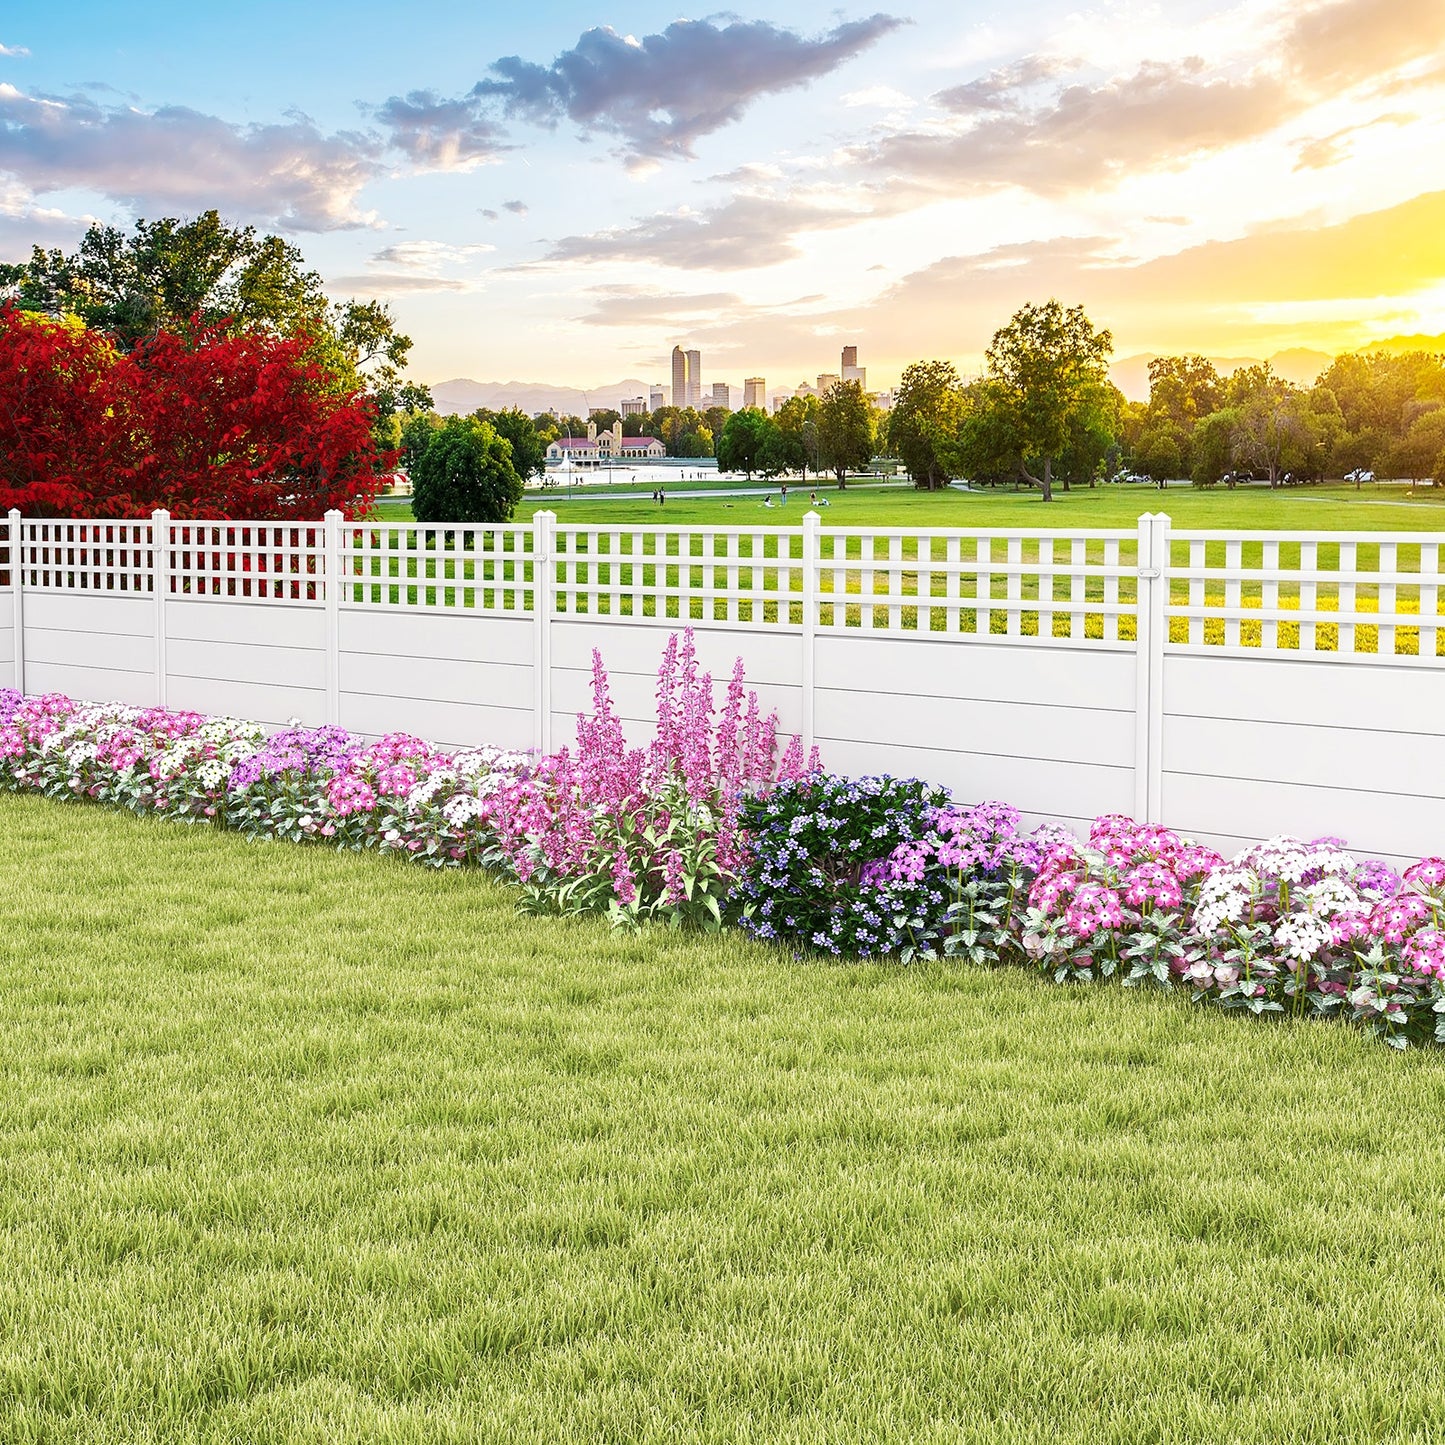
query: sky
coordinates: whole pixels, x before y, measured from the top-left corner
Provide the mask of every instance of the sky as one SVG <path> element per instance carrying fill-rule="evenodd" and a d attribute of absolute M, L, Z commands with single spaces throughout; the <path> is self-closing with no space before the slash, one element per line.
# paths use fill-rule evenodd
<path fill-rule="evenodd" d="M 1261 357 L 1299 347 L 1334 353 L 1402 334 L 1445 332 L 1445 0 L 1175 0 L 1166 4 L 876 0 L 886 8 L 775 4 L 678 11 L 672 2 L 384 5 L 373 0 L 252 0 L 242 8 L 151 0 L 9 0 L 0 10 L 0 259 L 23 260 L 35 244 L 73 249 L 87 225 L 218 211 L 290 239 L 338 297 L 384 298 L 413 342 L 412 374 L 431 384 L 457 376 L 589 386 L 626 377 L 666 383 L 672 345 L 702 350 L 704 383 L 764 375 L 771 391 L 837 369 L 841 345 L 856 344 L 872 388 L 891 384 L 910 360 L 944 357 L 975 373 L 991 336 L 1021 304 L 1056 297 L 1112 331 L 1116 357 L 1158 352 Z"/>

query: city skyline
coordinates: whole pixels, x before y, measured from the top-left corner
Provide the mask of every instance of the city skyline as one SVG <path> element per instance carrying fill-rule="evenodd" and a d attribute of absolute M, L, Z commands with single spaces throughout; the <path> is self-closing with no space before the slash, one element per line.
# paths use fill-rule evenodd
<path fill-rule="evenodd" d="M 1445 332 L 1445 193 L 1419 161 L 1445 143 L 1445 7 L 1434 0 L 1183 0 L 1169 7 L 1110 0 L 1084 12 L 1058 0 L 1024 0 L 1005 15 L 937 0 L 777 19 L 762 5 L 689 17 L 643 0 L 621 17 L 574 0 L 514 12 L 438 7 L 428 25 L 398 26 L 376 0 L 320 1 L 304 9 L 258 0 L 241 26 L 224 12 L 166 4 L 43 6 L 23 0 L 0 18 L 0 260 L 24 260 L 32 244 L 74 250 L 87 225 L 216 210 L 296 243 L 334 295 L 382 298 L 415 341 L 412 370 L 420 379 L 534 377 L 584 386 L 607 374 L 665 376 L 659 334 L 685 335 L 715 375 L 811 376 L 847 337 L 869 355 L 874 389 L 890 386 L 909 360 L 943 356 L 976 371 L 990 337 L 1024 301 L 1080 302 L 1114 337 L 1117 356 L 1176 351 L 1259 357 L 1300 347 L 1330 353 L 1391 336 Z"/>

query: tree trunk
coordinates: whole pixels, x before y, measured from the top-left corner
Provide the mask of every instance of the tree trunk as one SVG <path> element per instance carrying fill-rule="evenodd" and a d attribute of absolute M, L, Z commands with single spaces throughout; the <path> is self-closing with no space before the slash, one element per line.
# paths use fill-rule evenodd
<path fill-rule="evenodd" d="M 1042 500 L 1050 503 L 1053 499 L 1051 466 L 1052 466 L 1051 458 L 1046 457 L 1043 478 L 1041 483 L 1042 493 Z"/>

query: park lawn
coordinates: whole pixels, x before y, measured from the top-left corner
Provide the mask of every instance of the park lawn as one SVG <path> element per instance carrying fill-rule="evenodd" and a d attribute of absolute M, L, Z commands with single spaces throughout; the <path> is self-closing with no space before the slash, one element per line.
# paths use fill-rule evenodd
<path fill-rule="evenodd" d="M 1021 972 L 797 961 L 736 937 L 613 936 L 601 924 L 520 918 L 507 891 L 483 878 L 273 843 L 28 797 L 0 796 L 0 1207 L 6 1239 L 0 1286 L 0 1435 L 12 1441 L 835 1441 L 1433 1441 L 1445 1416 L 1437 1343 L 1445 1329 L 1441 1056 L 1395 1053 L 1343 1027 L 1246 1024 L 1170 997 L 1048 985 Z"/>
<path fill-rule="evenodd" d="M 1445 492 L 1408 498 L 1403 487 L 1382 495 L 1345 486 L 1277 489 L 1202 490 L 1176 487 L 1161 491 L 1146 486 L 1116 484 L 1055 493 L 1055 501 L 1045 505 L 1036 492 L 999 488 L 974 493 L 948 489 L 928 494 L 909 487 L 878 488 L 818 486 L 817 495 L 831 504 L 821 512 L 824 526 L 924 528 L 1024 528 L 1028 529 L 1133 528 L 1142 512 L 1167 512 L 1178 528 L 1316 531 L 1445 531 Z M 569 499 L 557 493 L 528 493 L 516 516 L 523 521 L 543 507 L 556 511 L 560 522 L 600 525 L 800 526 L 813 488 L 792 483 L 786 508 L 763 506 L 763 498 L 725 495 L 689 500 L 670 498 L 661 508 L 644 497 L 631 501 L 590 492 Z"/>

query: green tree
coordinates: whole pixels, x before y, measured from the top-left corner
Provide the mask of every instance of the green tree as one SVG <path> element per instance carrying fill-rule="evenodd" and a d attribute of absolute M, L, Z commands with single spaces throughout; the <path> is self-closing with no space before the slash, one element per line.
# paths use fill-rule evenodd
<path fill-rule="evenodd" d="M 845 488 L 848 471 L 865 467 L 873 456 L 874 432 L 872 408 L 860 381 L 841 381 L 828 389 L 819 406 L 817 425 L 820 460 L 823 466 L 832 471 L 839 488 Z"/>
<path fill-rule="evenodd" d="M 1236 465 L 1249 471 L 1266 473 L 1271 487 L 1277 487 L 1284 471 L 1311 468 L 1321 429 L 1311 415 L 1306 395 L 1279 376 L 1266 364 L 1237 369 L 1230 377 L 1225 390 L 1234 417 L 1230 432 L 1231 456 Z"/>
<path fill-rule="evenodd" d="M 1211 486 L 1228 477 L 1227 485 L 1233 487 L 1232 469 L 1233 465 L 1232 439 L 1238 420 L 1237 410 L 1225 407 L 1202 419 L 1195 428 L 1192 439 L 1193 462 L 1191 473 L 1194 484 L 1201 487 Z"/>
<path fill-rule="evenodd" d="M 428 411 L 415 411 L 406 414 L 400 421 L 398 444 L 401 464 L 410 474 L 414 469 L 418 459 L 430 443 L 433 434 L 442 424 L 442 419 L 436 413 Z"/>
<path fill-rule="evenodd" d="M 1054 466 L 1069 447 L 1072 429 L 1082 412 L 1097 407 L 1107 382 L 1107 361 L 1113 347 L 1109 331 L 1096 331 L 1080 305 L 1066 309 L 1054 298 L 1042 305 L 1026 305 L 994 336 L 986 354 L 993 401 L 1001 410 L 1025 477 L 1040 486 L 1042 501 L 1051 502 Z M 1039 467 L 1037 476 L 1029 468 Z"/>
<path fill-rule="evenodd" d="M 725 471 L 743 471 L 750 482 L 754 472 L 767 470 L 770 463 L 776 461 L 778 453 L 777 425 L 760 408 L 743 408 L 729 416 L 717 445 L 718 468 Z"/>
<path fill-rule="evenodd" d="M 513 463 L 510 443 L 489 424 L 472 417 L 453 416 L 436 428 L 416 461 L 412 474 L 413 488 L 412 512 L 417 520 L 424 523 L 493 524 L 509 522 L 523 495 L 523 485 Z"/>
<path fill-rule="evenodd" d="M 1433 408 L 1417 416 L 1405 438 L 1390 449 L 1385 458 L 1384 471 L 1391 478 L 1417 480 L 1432 478 L 1437 486 L 1442 484 L 1437 462 L 1445 448 L 1445 408 Z"/>
<path fill-rule="evenodd" d="M 524 482 L 531 477 L 541 478 L 545 475 L 546 449 L 550 439 L 544 440 L 531 419 L 517 407 L 498 411 L 480 409 L 474 414 L 478 420 L 488 423 L 498 435 L 503 437 L 510 443 L 514 468 Z"/>
<path fill-rule="evenodd" d="M 809 469 L 818 470 L 819 446 L 818 422 L 820 411 L 819 400 L 815 395 L 789 397 L 777 410 L 772 417 L 776 429 L 774 466 L 770 470 L 774 473 L 801 471 L 805 480 Z"/>
<path fill-rule="evenodd" d="M 1135 449 L 1134 464 L 1137 471 L 1162 485 L 1168 478 L 1180 476 L 1184 471 L 1184 445 L 1179 429 L 1161 421 L 1145 431 Z"/>
<path fill-rule="evenodd" d="M 53 316 L 72 315 L 112 336 L 125 351 L 165 330 L 184 333 L 195 323 L 207 328 L 229 323 L 236 330 L 311 337 L 318 360 L 334 378 L 337 391 L 367 390 L 376 409 L 378 442 L 389 447 L 399 442 L 400 413 L 432 407 L 428 389 L 402 379 L 412 341 L 397 331 L 390 307 L 375 301 L 329 302 L 319 273 L 307 268 L 300 251 L 275 235 L 260 235 L 253 226 L 231 226 L 212 209 L 193 219 L 138 220 L 129 235 L 116 227 L 92 224 L 74 254 L 34 247 L 28 264 L 10 269 L 11 287 L 22 308 Z"/>
<path fill-rule="evenodd" d="M 888 440 L 918 488 L 940 490 L 957 471 L 959 431 L 965 408 L 963 390 L 957 371 L 949 361 L 912 362 L 902 374 L 888 422 Z"/>

